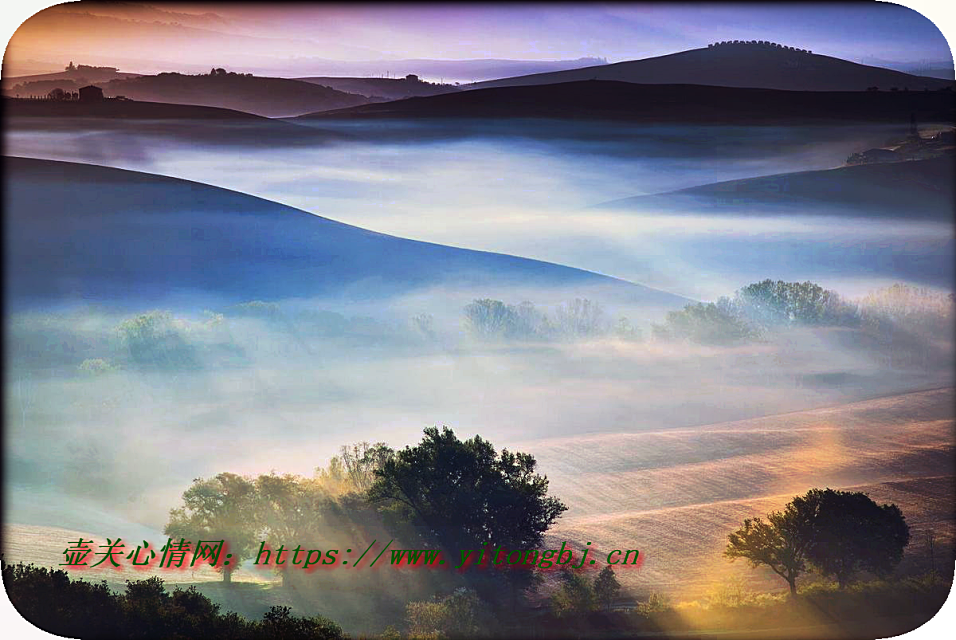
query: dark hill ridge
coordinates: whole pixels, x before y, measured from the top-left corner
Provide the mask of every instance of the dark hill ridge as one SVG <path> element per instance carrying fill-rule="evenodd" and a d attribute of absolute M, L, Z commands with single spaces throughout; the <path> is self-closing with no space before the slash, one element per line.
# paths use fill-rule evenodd
<path fill-rule="evenodd" d="M 258 145 L 262 144 L 299 145 L 319 144 L 332 140 L 345 139 L 347 135 L 228 109 L 201 106 L 111 99 L 95 102 L 35 100 L 4 98 L 3 103 L 9 130 L 16 132 L 90 131 L 86 139 L 109 132 L 165 136 L 216 145 Z"/>
<path fill-rule="evenodd" d="M 123 96 L 135 100 L 227 108 L 268 117 L 286 117 L 317 111 L 355 106 L 369 102 L 365 96 L 343 92 L 327 87 L 291 79 L 253 76 L 233 73 L 190 75 L 175 73 L 163 73 L 158 75 L 114 80 L 100 85 L 108 97 Z"/>
<path fill-rule="evenodd" d="M 459 91 L 459 88 L 452 85 L 426 82 L 416 79 L 403 78 L 399 79 L 356 77 L 340 77 L 321 76 L 296 78 L 301 81 L 326 86 L 344 92 L 362 95 L 371 98 L 378 98 L 390 100 L 436 95 Z"/>
<path fill-rule="evenodd" d="M 780 174 L 709 184 L 662 194 L 633 197 L 597 205 L 598 208 L 671 213 L 782 214 L 826 214 L 834 211 L 864 217 L 954 221 L 956 158 L 951 154 L 937 158 L 890 163 L 850 166 L 827 170 Z"/>
<path fill-rule="evenodd" d="M 908 124 L 912 113 L 921 122 L 953 122 L 956 95 L 951 91 L 867 92 L 804 92 L 691 85 L 648 85 L 597 80 L 546 85 L 492 88 L 367 105 L 306 115 L 302 118 L 547 118 L 602 119 L 642 122 L 678 122 L 712 124 L 777 124 L 830 122 L 880 122 Z"/>
<path fill-rule="evenodd" d="M 912 91 L 933 90 L 954 85 L 952 80 L 910 75 L 899 71 L 864 65 L 828 56 L 797 51 L 767 45 L 747 44 L 724 44 L 645 59 L 549 73 L 544 73 L 480 82 L 463 87 L 479 89 L 495 87 L 539 85 L 590 80 L 622 81 L 643 84 L 690 84 L 745 88 L 764 88 L 797 91 L 863 91 L 874 86 L 885 91 L 895 87 Z"/>
<path fill-rule="evenodd" d="M 514 256 L 469 250 L 390 236 L 347 225 L 249 195 L 184 180 L 93 165 L 10 157 L 6 161 L 5 283 L 8 304 L 22 305 L 76 302 L 152 303 L 201 295 L 218 303 L 344 295 L 367 299 L 408 292 L 416 287 L 441 286 L 593 287 L 616 299 L 661 308 L 678 308 L 688 301 L 679 296 L 574 268 Z"/>

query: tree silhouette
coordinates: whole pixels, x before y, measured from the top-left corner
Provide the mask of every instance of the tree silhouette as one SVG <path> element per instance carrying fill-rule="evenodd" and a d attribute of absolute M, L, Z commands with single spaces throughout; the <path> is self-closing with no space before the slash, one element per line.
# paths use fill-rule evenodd
<path fill-rule="evenodd" d="M 502 451 L 498 455 L 491 443 L 477 436 L 465 441 L 459 440 L 451 429 L 425 428 L 423 441 L 415 447 L 407 447 L 384 461 L 368 494 L 371 501 L 395 501 L 407 508 L 407 514 L 436 542 L 448 549 L 477 549 L 489 544 L 514 549 L 531 549 L 540 543 L 544 532 L 567 507 L 556 498 L 547 496 L 548 479 L 535 473 L 536 462 L 530 454 Z"/>
<path fill-rule="evenodd" d="M 842 589 L 856 572 L 864 570 L 882 577 L 887 575 L 899 563 L 910 536 L 908 527 L 900 510 L 896 505 L 878 505 L 865 494 L 831 490 L 811 489 L 806 495 L 795 497 L 782 512 L 769 513 L 766 521 L 756 518 L 745 520 L 741 529 L 729 535 L 729 543 L 723 555 L 733 560 L 739 557 L 748 559 L 753 567 L 766 565 L 788 582 L 791 594 L 796 594 L 796 579 L 811 565 L 825 575 L 836 577 Z"/>
<path fill-rule="evenodd" d="M 781 511 L 776 511 L 768 514 L 766 521 L 756 518 L 744 520 L 742 528 L 729 535 L 729 544 L 723 554 L 732 561 L 738 558 L 746 558 L 754 568 L 764 564 L 788 582 L 791 595 L 796 595 L 796 579 L 807 570 L 807 552 L 812 540 L 812 525 L 815 505 L 805 498 L 797 497 Z"/>
<path fill-rule="evenodd" d="M 849 492 L 813 489 L 806 497 L 818 504 L 813 526 L 813 542 L 808 551 L 809 561 L 824 575 L 836 577 L 841 589 L 846 587 L 853 575 L 862 570 L 884 577 L 891 572 L 902 559 L 904 549 L 910 538 L 909 528 L 901 511 L 896 505 L 887 504 L 879 505 L 862 492 Z"/>
<path fill-rule="evenodd" d="M 620 591 L 621 587 L 615 576 L 611 565 L 606 565 L 594 580 L 593 587 L 594 593 L 597 601 L 605 605 L 606 609 L 610 612 L 611 603 L 617 596 Z"/>

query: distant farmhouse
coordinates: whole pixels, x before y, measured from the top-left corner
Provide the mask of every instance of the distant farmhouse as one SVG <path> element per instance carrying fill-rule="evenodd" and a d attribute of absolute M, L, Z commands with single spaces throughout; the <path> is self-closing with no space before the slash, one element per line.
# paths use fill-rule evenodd
<path fill-rule="evenodd" d="M 80 102 L 98 102 L 103 101 L 104 97 L 103 91 L 101 88 L 94 85 L 90 85 L 79 88 L 78 93 Z"/>

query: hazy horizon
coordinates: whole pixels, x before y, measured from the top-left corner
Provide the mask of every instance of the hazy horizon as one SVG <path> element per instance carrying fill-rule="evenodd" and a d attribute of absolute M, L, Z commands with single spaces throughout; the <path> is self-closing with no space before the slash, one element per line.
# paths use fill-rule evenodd
<path fill-rule="evenodd" d="M 779 5 L 756 7 L 749 5 L 614 5 L 571 7 L 565 5 L 365 6 L 241 6 L 163 3 L 106 5 L 89 1 L 52 6 L 26 21 L 15 34 L 3 59 L 8 68 L 55 70 L 71 59 L 78 63 L 121 67 L 123 71 L 143 73 L 166 71 L 197 72 L 213 66 L 280 76 L 332 75 L 325 70 L 354 68 L 372 76 L 405 73 L 388 65 L 390 61 L 421 59 L 451 61 L 491 59 L 545 61 L 605 58 L 609 63 L 652 57 L 705 46 L 712 41 L 739 39 L 770 40 L 857 62 L 870 58 L 905 64 L 953 62 L 945 37 L 933 23 L 912 9 L 884 3 L 867 6 L 839 5 Z M 523 34 L 533 24 L 538 37 L 528 42 Z M 449 72 L 445 79 L 466 81 L 479 78 L 455 77 Z M 162 53 L 151 57 L 143 53 L 151 48 Z M 367 69 L 356 63 L 380 61 Z"/>

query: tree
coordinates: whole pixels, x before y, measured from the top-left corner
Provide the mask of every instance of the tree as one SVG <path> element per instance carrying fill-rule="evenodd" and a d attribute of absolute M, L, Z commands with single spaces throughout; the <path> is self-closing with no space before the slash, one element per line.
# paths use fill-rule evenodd
<path fill-rule="evenodd" d="M 652 331 L 655 338 L 685 340 L 707 344 L 730 344 L 755 338 L 758 334 L 756 330 L 731 312 L 713 303 L 698 303 L 685 306 L 682 310 L 668 312 L 664 325 L 652 325 Z"/>
<path fill-rule="evenodd" d="M 766 521 L 756 518 L 744 520 L 742 528 L 729 535 L 729 543 L 723 554 L 732 561 L 738 558 L 746 558 L 754 568 L 764 564 L 787 582 L 792 596 L 796 594 L 796 579 L 807 570 L 807 552 L 812 540 L 812 526 L 816 505 L 805 497 L 796 497 L 782 512 L 776 511 L 768 514 Z"/>
<path fill-rule="evenodd" d="M 129 352 L 131 358 L 136 364 L 145 368 L 195 368 L 199 366 L 197 356 L 192 345 L 188 343 L 184 335 L 184 323 L 175 319 L 168 311 L 153 311 L 122 321 L 117 330 Z"/>
<path fill-rule="evenodd" d="M 488 544 L 511 549 L 533 549 L 539 544 L 545 531 L 567 507 L 556 498 L 547 496 L 548 479 L 535 473 L 536 462 L 530 454 L 509 452 L 506 448 L 498 455 L 491 443 L 477 436 L 465 441 L 459 440 L 451 429 L 425 428 L 423 441 L 415 447 L 407 447 L 384 461 L 368 494 L 369 500 L 397 502 L 405 508 L 408 518 L 413 520 L 429 538 L 448 550 L 479 549 Z"/>
<path fill-rule="evenodd" d="M 322 482 L 332 484 L 341 482 L 343 492 L 351 492 L 366 493 L 375 480 L 375 470 L 381 468 L 385 461 L 394 455 L 394 451 L 383 442 L 372 444 L 364 441 L 360 443 L 340 447 L 340 453 L 332 458 L 327 469 L 316 468 L 316 478 Z"/>
<path fill-rule="evenodd" d="M 478 338 L 485 339 L 497 339 L 505 337 L 509 337 L 517 320 L 517 315 L 513 307 L 497 300 L 482 299 L 476 300 L 465 307 L 466 325 L 469 333 Z"/>
<path fill-rule="evenodd" d="M 909 528 L 901 511 L 896 505 L 888 504 L 879 505 L 862 492 L 850 492 L 814 489 L 806 496 L 818 505 L 814 523 L 813 542 L 808 551 L 809 561 L 824 575 L 835 577 L 841 589 L 845 588 L 854 574 L 863 569 L 883 578 L 891 572 L 902 559 L 904 549 L 910 538 Z"/>
<path fill-rule="evenodd" d="M 749 319 L 763 326 L 784 325 L 796 323 L 819 324 L 835 318 L 841 310 L 842 304 L 837 294 L 809 281 L 801 283 L 795 282 L 773 281 L 769 279 L 752 284 L 736 292 L 735 301 L 741 312 Z"/>
<path fill-rule="evenodd" d="M 556 310 L 556 323 L 560 332 L 564 335 L 571 338 L 584 338 L 598 335 L 604 333 L 606 321 L 603 310 L 600 305 L 587 299 L 576 299 L 561 305 Z"/>
<path fill-rule="evenodd" d="M 606 609 L 610 611 L 611 604 L 618 595 L 621 589 L 621 585 L 617 580 L 612 569 L 611 565 L 606 565 L 601 571 L 595 579 L 593 585 L 594 594 L 597 601 L 605 605 Z"/>
<path fill-rule="evenodd" d="M 258 531 L 255 524 L 254 507 L 255 486 L 251 481 L 233 473 L 221 473 L 211 479 L 196 479 L 191 487 L 183 493 L 183 507 L 170 511 L 169 521 L 164 530 L 165 535 L 189 540 L 193 544 L 191 548 L 194 552 L 199 541 L 210 541 L 225 540 L 227 550 L 232 556 L 228 565 L 221 558 L 224 583 L 230 583 L 232 573 L 243 560 L 251 556 L 254 548 Z"/>
<path fill-rule="evenodd" d="M 460 588 L 450 595 L 433 601 L 409 602 L 406 607 L 406 618 L 409 636 L 415 638 L 473 638 L 488 634 L 490 621 L 483 613 L 480 599 L 472 589 Z"/>
<path fill-rule="evenodd" d="M 584 573 L 565 567 L 561 572 L 561 584 L 552 596 L 551 601 L 552 610 L 557 617 L 575 616 L 592 611 L 596 608 L 596 594 L 594 586 Z"/>
<path fill-rule="evenodd" d="M 256 494 L 255 519 L 273 554 L 277 556 L 279 547 L 286 547 L 291 555 L 294 546 L 311 543 L 316 537 L 314 533 L 331 498 L 324 492 L 317 491 L 316 483 L 291 474 L 280 475 L 274 474 L 261 475 L 255 480 Z M 281 571 L 284 586 L 288 585 L 290 571 Z M 274 564 L 277 569 L 282 565 Z"/>

